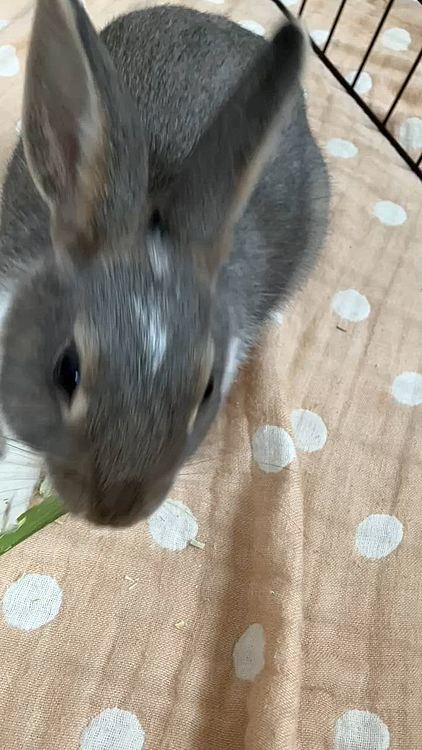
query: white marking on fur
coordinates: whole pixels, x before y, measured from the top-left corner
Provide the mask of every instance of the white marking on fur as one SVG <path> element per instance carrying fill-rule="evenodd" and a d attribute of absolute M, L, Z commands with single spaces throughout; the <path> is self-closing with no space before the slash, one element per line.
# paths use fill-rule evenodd
<path fill-rule="evenodd" d="M 156 372 L 163 361 L 167 345 L 167 332 L 162 321 L 161 314 L 156 306 L 153 306 L 149 313 L 149 337 L 153 360 L 153 371 Z"/>
<path fill-rule="evenodd" d="M 199 403 L 194 409 L 190 417 L 187 430 L 188 434 L 192 434 L 191 433 L 195 424 L 199 408 Z"/>
<path fill-rule="evenodd" d="M 146 354 L 150 360 L 151 367 L 154 374 L 157 372 L 164 358 L 167 346 L 167 331 L 162 318 L 161 312 L 157 306 L 156 301 L 150 297 L 143 299 L 134 295 L 133 302 L 133 306 L 135 317 L 144 330 L 146 343 Z"/>
<path fill-rule="evenodd" d="M 12 296 L 10 292 L 4 289 L 0 290 L 0 332 L 2 329 L 4 320 L 6 316 L 10 306 Z"/>
<path fill-rule="evenodd" d="M 222 380 L 221 389 L 222 396 L 225 397 L 230 389 L 236 376 L 241 359 L 241 354 L 240 350 L 241 346 L 241 340 L 237 337 L 232 337 L 229 343 L 227 353 L 226 366 Z"/>
<path fill-rule="evenodd" d="M 3 347 L 2 343 L 3 339 L 3 332 L 5 320 L 7 315 L 10 308 L 12 297 L 12 293 L 4 288 L 0 288 L 0 369 L 1 369 L 3 354 Z"/>
<path fill-rule="evenodd" d="M 160 232 L 158 230 L 151 233 L 151 240 L 148 248 L 149 252 L 149 256 L 154 274 L 159 279 L 165 279 L 169 274 L 169 265 L 166 251 L 161 238 Z"/>

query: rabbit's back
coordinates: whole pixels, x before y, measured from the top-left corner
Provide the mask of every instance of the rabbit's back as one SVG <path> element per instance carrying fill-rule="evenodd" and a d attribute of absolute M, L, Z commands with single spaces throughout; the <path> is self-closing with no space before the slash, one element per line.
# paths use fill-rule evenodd
<path fill-rule="evenodd" d="M 182 8 L 161 6 L 120 16 L 100 33 L 119 75 L 137 105 L 140 126 L 146 139 L 148 155 L 148 178 L 151 203 L 170 184 L 206 126 L 259 50 L 267 42 L 227 19 Z M 240 338 L 253 337 L 255 327 L 275 304 L 289 292 L 292 285 L 311 264 L 325 232 L 328 197 L 328 184 L 324 164 L 308 128 L 302 92 L 298 91 L 290 122 L 284 125 L 273 158 L 265 169 L 262 177 L 236 230 L 234 251 L 221 276 L 220 292 L 223 297 L 228 296 L 234 312 L 234 327 L 240 329 Z M 51 253 L 48 210 L 30 178 L 20 140 L 12 158 L 4 186 L 0 238 L 0 276 L 6 277 L 25 270 L 40 257 L 40 251 Z M 220 310 L 226 315 L 224 299 Z"/>
<path fill-rule="evenodd" d="M 147 141 L 149 156 L 149 189 L 154 192 L 166 186 L 191 151 L 204 128 L 265 41 L 225 18 L 184 8 L 160 6 L 124 15 L 113 21 L 101 34 L 119 74 L 136 102 Z"/>
<path fill-rule="evenodd" d="M 192 10 L 165 6 L 132 13 L 115 21 L 103 31 L 102 35 L 116 66 L 137 104 L 147 139 L 149 158 L 149 187 L 151 194 L 159 193 L 170 183 L 208 123 L 266 41 L 229 20 L 218 15 L 199 13 Z M 283 124 L 273 158 L 268 165 L 236 230 L 234 251 L 221 276 L 220 285 L 221 304 L 218 309 L 227 320 L 227 308 L 231 307 L 234 328 L 241 339 L 253 339 L 257 328 L 271 309 L 282 301 L 310 270 L 325 236 L 329 196 L 328 178 L 323 160 L 308 127 L 302 90 L 298 90 L 290 121 Z"/>

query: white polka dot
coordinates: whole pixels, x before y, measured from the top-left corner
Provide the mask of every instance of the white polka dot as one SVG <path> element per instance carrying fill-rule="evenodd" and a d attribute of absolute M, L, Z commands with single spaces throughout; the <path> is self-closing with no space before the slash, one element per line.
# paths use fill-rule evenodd
<path fill-rule="evenodd" d="M 358 153 L 358 148 L 350 141 L 339 138 L 333 138 L 328 140 L 326 144 L 326 149 L 329 154 L 334 157 L 340 158 L 347 159 L 355 157 Z"/>
<path fill-rule="evenodd" d="M 198 534 L 198 523 L 194 516 L 188 507 L 181 502 L 167 499 L 149 519 L 148 524 L 150 532 L 155 542 L 163 548 L 174 551 L 185 549 L 189 544 Z"/>
<path fill-rule="evenodd" d="M 344 320 L 352 322 L 360 322 L 368 318 L 370 311 L 370 305 L 366 297 L 356 290 L 354 289 L 348 289 L 337 292 L 334 296 L 332 302 L 332 308 L 335 313 Z"/>
<path fill-rule="evenodd" d="M 403 528 L 402 524 L 396 517 L 385 514 L 374 514 L 369 516 L 360 523 L 357 528 L 355 542 L 357 550 L 361 555 L 370 559 L 380 559 L 389 555 L 398 547 L 402 540 L 403 536 Z"/>
<path fill-rule="evenodd" d="M 325 423 L 319 415 L 309 410 L 303 409 L 297 409 L 292 411 L 291 418 L 294 442 L 296 449 L 306 452 L 313 452 L 321 450 L 324 446 L 327 440 L 327 429 Z"/>
<path fill-rule="evenodd" d="M 385 201 L 378 201 L 374 207 L 373 212 L 376 218 L 383 224 L 389 226 L 397 226 L 401 225 L 406 221 L 407 217 L 406 211 L 399 205 L 386 199 Z"/>
<path fill-rule="evenodd" d="M 20 135 L 22 131 L 22 121 L 20 118 L 16 123 L 15 129 L 17 134 Z"/>
<path fill-rule="evenodd" d="M 265 30 L 263 26 L 257 22 L 253 20 L 244 20 L 240 21 L 240 25 L 245 29 L 254 33 L 255 34 L 262 36 L 265 34 Z"/>
<path fill-rule="evenodd" d="M 1 19 L 0 20 L 0 31 L 4 29 L 8 26 L 10 22 L 9 20 Z"/>
<path fill-rule="evenodd" d="M 287 7 L 291 7 L 297 4 L 298 0 L 284 0 L 284 2 L 283 4 Z"/>
<path fill-rule="evenodd" d="M 25 631 L 33 631 L 50 622 L 56 617 L 60 610 L 62 602 L 62 591 L 55 579 L 47 575 L 29 574 L 22 577 L 8 587 L 3 597 L 3 613 L 6 623 L 11 627 Z"/>
<path fill-rule="evenodd" d="M 392 391 L 394 398 L 401 404 L 409 406 L 417 406 L 422 404 L 422 374 L 406 371 L 397 376 L 393 382 Z"/>
<path fill-rule="evenodd" d="M 422 149 L 422 118 L 418 117 L 409 117 L 401 125 L 399 135 L 401 145 L 408 150 L 417 149 Z"/>
<path fill-rule="evenodd" d="M 267 473 L 275 473 L 280 471 L 291 463 L 295 459 L 296 453 L 292 439 L 285 429 L 277 426 L 270 425 L 266 425 L 259 428 L 254 435 L 252 446 L 254 459 L 260 468 Z"/>
<path fill-rule="evenodd" d="M 335 750 L 387 750 L 390 746 L 390 736 L 388 728 L 380 718 L 376 715 L 367 711 L 355 710 L 351 710 L 344 713 L 336 722 L 335 743 Z"/>
<path fill-rule="evenodd" d="M 17 57 L 15 48 L 11 45 L 4 45 L 0 47 L 0 77 L 11 77 L 16 75 L 19 73 L 20 67 L 18 57 Z"/>
<path fill-rule="evenodd" d="M 382 43 L 385 48 L 396 51 L 406 51 L 410 46 L 412 41 L 411 36 L 408 31 L 402 28 L 395 27 L 386 30 L 381 36 Z"/>
<path fill-rule="evenodd" d="M 327 30 L 322 30 L 318 29 L 310 32 L 310 35 L 315 44 L 320 47 L 324 46 L 327 40 L 329 35 L 329 31 Z"/>
<path fill-rule="evenodd" d="M 233 659 L 235 674 L 240 680 L 252 681 L 257 677 L 264 667 L 265 663 L 265 633 L 262 625 L 258 624 L 254 624 L 249 626 L 234 646 Z"/>
<path fill-rule="evenodd" d="M 145 733 L 136 716 L 133 713 L 115 708 L 105 710 L 93 719 L 83 733 L 80 744 L 80 750 L 142 750 L 145 740 Z"/>
<path fill-rule="evenodd" d="M 359 76 L 354 86 L 354 90 L 360 95 L 364 95 L 368 93 L 372 88 L 373 84 L 371 76 L 364 70 Z M 346 75 L 346 79 L 351 85 L 355 77 L 357 71 L 352 71 Z"/>

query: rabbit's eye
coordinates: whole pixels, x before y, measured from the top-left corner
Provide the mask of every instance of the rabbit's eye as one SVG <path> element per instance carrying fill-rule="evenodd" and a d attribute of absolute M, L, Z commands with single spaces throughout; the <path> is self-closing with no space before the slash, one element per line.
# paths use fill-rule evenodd
<path fill-rule="evenodd" d="M 203 404 L 207 402 L 211 396 L 213 392 L 214 388 L 214 379 L 212 375 L 211 375 L 208 382 L 206 389 L 203 396 L 202 402 Z"/>
<path fill-rule="evenodd" d="M 54 381 L 56 386 L 66 395 L 70 402 L 74 393 L 80 382 L 80 366 L 78 353 L 74 345 L 71 345 L 62 352 L 57 361 L 54 371 Z"/>

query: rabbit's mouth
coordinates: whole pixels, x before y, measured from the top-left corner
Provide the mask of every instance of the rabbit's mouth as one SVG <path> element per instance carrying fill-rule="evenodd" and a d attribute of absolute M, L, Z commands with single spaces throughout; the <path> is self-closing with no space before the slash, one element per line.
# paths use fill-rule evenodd
<path fill-rule="evenodd" d="M 166 477 L 154 482 L 153 486 L 146 488 L 143 482 L 134 480 L 109 485 L 105 488 L 100 488 L 89 481 L 78 471 L 68 468 L 59 470 L 56 466 L 50 469 L 50 474 L 54 486 L 69 512 L 86 520 L 96 526 L 106 526 L 114 528 L 127 528 L 149 517 L 160 505 L 164 500 L 174 480 Z"/>
<path fill-rule="evenodd" d="M 135 487 L 122 485 L 108 490 L 106 495 L 93 503 L 89 503 L 84 515 L 89 522 L 97 526 L 106 526 L 114 528 L 127 528 L 148 518 L 159 506 L 165 500 L 166 492 L 149 496 L 145 496 L 140 485 Z"/>

